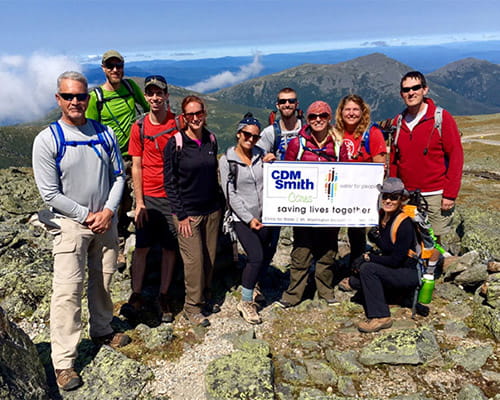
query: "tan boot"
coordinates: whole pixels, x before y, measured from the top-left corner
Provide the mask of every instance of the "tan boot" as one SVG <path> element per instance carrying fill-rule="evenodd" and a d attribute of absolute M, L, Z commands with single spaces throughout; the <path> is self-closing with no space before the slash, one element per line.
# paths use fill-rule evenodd
<path fill-rule="evenodd" d="M 73 390 L 81 386 L 83 383 L 81 378 L 76 371 L 72 368 L 68 368 L 66 369 L 56 369 L 55 371 L 56 377 L 56 381 L 59 388 L 65 391 Z"/>
<path fill-rule="evenodd" d="M 366 333 L 376 332 L 382 329 L 386 329 L 391 327 L 393 323 L 391 317 L 385 317 L 383 318 L 375 318 L 369 319 L 358 324 L 358 331 Z"/>
<path fill-rule="evenodd" d="M 237 305 L 237 309 L 245 321 L 251 324 L 259 324 L 263 321 L 257 311 L 257 305 L 252 301 L 240 301 Z"/>

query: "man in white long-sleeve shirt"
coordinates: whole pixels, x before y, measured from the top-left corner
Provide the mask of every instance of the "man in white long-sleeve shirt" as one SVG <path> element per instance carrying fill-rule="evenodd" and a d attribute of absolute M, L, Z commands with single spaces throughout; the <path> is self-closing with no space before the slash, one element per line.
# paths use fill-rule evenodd
<path fill-rule="evenodd" d="M 113 305 L 110 294 L 110 282 L 115 269 L 118 250 L 118 239 L 115 213 L 119 204 L 124 185 L 123 164 L 113 131 L 94 121 L 84 117 L 88 102 L 88 86 L 86 78 L 81 73 L 69 71 L 60 75 L 57 82 L 58 90 L 55 96 L 62 113 L 61 119 L 53 123 L 36 136 L 33 147 L 33 166 L 36 184 L 44 201 L 51 207 L 62 230 L 55 238 L 53 243 L 54 265 L 53 290 L 50 311 L 50 322 L 52 357 L 58 386 L 64 390 L 77 389 L 83 382 L 73 366 L 77 355 L 77 347 L 81 334 L 81 306 L 85 269 L 88 265 L 88 305 L 90 316 L 90 336 L 96 344 L 107 344 L 115 348 L 123 346 L 130 342 L 130 338 L 122 333 L 114 332 L 110 324 L 113 316 Z"/>

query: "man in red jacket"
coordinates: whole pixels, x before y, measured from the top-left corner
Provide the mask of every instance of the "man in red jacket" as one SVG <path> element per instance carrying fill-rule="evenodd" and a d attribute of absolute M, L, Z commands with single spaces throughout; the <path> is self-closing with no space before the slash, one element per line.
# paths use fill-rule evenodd
<path fill-rule="evenodd" d="M 456 200 L 460 188 L 463 165 L 463 152 L 459 130 L 454 119 L 447 111 L 437 107 L 431 99 L 426 97 L 429 91 L 424 75 L 417 71 L 411 71 L 404 75 L 400 83 L 400 94 L 407 107 L 394 121 L 397 129 L 390 168 L 390 176 L 400 178 L 408 190 L 413 191 L 419 189 L 429 204 L 429 220 L 437 238 L 448 232 L 450 228 Z"/>

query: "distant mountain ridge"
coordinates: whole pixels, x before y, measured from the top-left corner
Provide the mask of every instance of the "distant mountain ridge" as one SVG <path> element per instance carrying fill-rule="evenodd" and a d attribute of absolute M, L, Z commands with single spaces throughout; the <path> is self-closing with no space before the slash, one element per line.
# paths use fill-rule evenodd
<path fill-rule="evenodd" d="M 306 64 L 273 74 L 249 80 L 234 86 L 216 91 L 213 96 L 226 102 L 258 107 L 274 108 L 274 100 L 277 92 L 284 87 L 292 87 L 297 91 L 302 108 L 306 108 L 311 102 L 320 99 L 326 101 L 335 109 L 341 97 L 351 93 L 359 94 L 372 106 L 372 117 L 376 120 L 392 117 L 404 107 L 399 92 L 399 83 L 402 76 L 413 68 L 379 53 L 375 53 L 336 64 Z M 470 115 L 500 112 L 500 105 L 492 100 L 493 96 L 489 91 L 487 96 L 484 89 L 478 88 L 472 98 L 466 90 L 467 86 L 459 84 L 453 85 L 455 77 L 448 69 L 440 69 L 449 72 L 437 75 L 435 80 L 433 74 L 429 74 L 430 96 L 453 114 L 462 115 Z M 479 60 L 470 61 L 468 58 L 466 62 L 455 62 L 456 67 L 463 65 L 464 71 L 473 71 L 464 76 L 472 74 L 482 76 L 484 70 L 485 76 L 481 78 L 488 81 L 495 78 L 500 72 L 500 66 Z M 487 98 L 488 102 L 480 101 Z M 481 66 L 488 67 L 481 70 Z M 452 84 L 451 88 L 445 87 Z"/>
<path fill-rule="evenodd" d="M 275 108 L 275 96 L 281 88 L 289 86 L 297 90 L 301 108 L 305 110 L 311 102 L 320 99 L 328 102 L 334 110 L 341 97 L 349 93 L 358 93 L 372 106 L 372 120 L 379 120 L 395 116 L 404 106 L 399 94 L 399 82 L 402 75 L 413 68 L 379 53 L 375 53 L 336 64 L 305 64 L 276 73 L 247 81 L 211 94 L 199 95 L 207 101 L 209 128 L 217 134 L 220 153 L 234 143 L 235 128 L 237 123 L 247 111 L 253 112 L 265 125 L 269 110 Z M 467 58 L 448 65 L 426 75 L 430 89 L 429 96 L 454 115 L 474 115 L 496 113 L 500 112 L 500 66 L 486 61 L 472 58 Z M 32 141 L 36 134 L 59 116 L 57 108 L 41 120 L 26 124 L 7 126 L 0 126 L 0 168 L 12 166 L 30 166 Z M 193 91 L 173 85 L 169 85 L 170 103 L 174 111 L 179 112 L 181 99 Z M 135 81 L 142 87 L 144 79 L 135 77 Z"/>

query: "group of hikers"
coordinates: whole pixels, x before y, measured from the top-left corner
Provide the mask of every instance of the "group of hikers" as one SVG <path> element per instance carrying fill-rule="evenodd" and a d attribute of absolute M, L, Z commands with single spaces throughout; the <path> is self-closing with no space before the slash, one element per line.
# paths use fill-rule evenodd
<path fill-rule="evenodd" d="M 418 248 L 412 219 L 398 217 L 411 191 L 419 190 L 429 205 L 429 219 L 438 241 L 449 229 L 462 174 L 463 156 L 459 132 L 452 116 L 427 97 L 428 89 L 424 75 L 417 71 L 407 72 L 400 81 L 400 94 L 407 108 L 393 120 L 394 137 L 389 161 L 386 141 L 380 128 L 371 123 L 369 106 L 360 96 L 352 94 L 342 98 L 335 112 L 325 101 L 315 101 L 302 113 L 295 89 L 285 88 L 277 93 L 275 119 L 266 129 L 252 114 L 246 114 L 236 127 L 236 144 L 226 150 L 219 161 L 216 136 L 207 127 L 207 107 L 200 97 L 191 94 L 182 100 L 180 114 L 176 116 L 170 109 L 167 80 L 161 75 L 151 75 L 144 79 L 144 94 L 134 81 L 124 78 L 124 57 L 112 49 L 102 55 L 102 68 L 107 81 L 89 94 L 87 79 L 81 73 L 69 71 L 58 76 L 56 98 L 62 117 L 38 134 L 33 144 L 33 166 L 35 179 L 43 200 L 50 206 L 60 230 L 53 243 L 54 272 L 50 314 L 52 357 L 57 383 L 62 390 L 74 390 L 83 383 L 74 365 L 82 329 L 81 308 L 86 270 L 88 266 L 87 294 L 90 317 L 90 337 L 97 344 L 107 344 L 116 349 L 132 341 L 127 335 L 112 329 L 113 305 L 110 294 L 111 278 L 117 267 L 120 230 L 126 229 L 128 212 L 133 206 L 136 240 L 131 270 L 131 295 L 123 310 L 130 315 L 138 315 L 144 304 L 143 289 L 148 252 L 155 246 L 161 248 L 161 275 L 158 301 L 162 322 L 173 322 L 170 294 L 177 252 L 181 255 L 184 271 L 185 293 L 183 315 L 193 325 L 210 326 L 208 316 L 221 310 L 211 290 L 218 236 L 224 212 L 246 254 L 246 263 L 242 271 L 241 301 L 236 306 L 244 320 L 254 325 L 262 321 L 259 312 L 263 297 L 259 285 L 276 250 L 281 228 L 263 225 L 263 163 L 279 160 L 325 162 L 366 162 L 385 163 L 389 177 L 377 187 L 380 193 L 380 218 L 378 226 L 370 230 L 369 238 L 379 251 L 367 251 L 366 228 L 348 227 L 352 274 L 339 284 L 342 290 L 359 290 L 367 319 L 357 325 L 360 332 L 374 332 L 392 325 L 386 294 L 392 290 L 415 291 L 420 278 L 415 259 L 409 255 Z M 334 294 L 333 276 L 338 247 L 339 227 L 302 227 L 294 227 L 289 285 L 275 305 L 287 309 L 302 302 L 312 263 L 318 296 L 329 305 L 337 304 Z M 432 271 L 440 260 L 440 252 L 434 251 L 427 267 Z M 145 114 L 136 121 L 138 105 Z"/>

